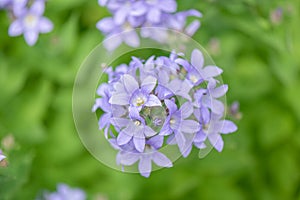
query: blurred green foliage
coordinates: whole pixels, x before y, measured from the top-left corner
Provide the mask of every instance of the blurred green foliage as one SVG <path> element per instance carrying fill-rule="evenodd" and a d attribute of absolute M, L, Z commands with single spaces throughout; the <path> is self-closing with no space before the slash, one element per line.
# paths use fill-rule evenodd
<path fill-rule="evenodd" d="M 268 0 L 196 0 L 178 1 L 179 10 L 194 8 L 203 12 L 202 27 L 194 37 L 201 44 L 206 48 L 217 64 L 224 69 L 223 80 L 230 88 L 227 98 L 228 103 L 239 100 L 243 117 L 238 123 L 239 128 L 238 132 L 224 137 L 225 147 L 222 153 L 212 152 L 200 161 L 195 150 L 188 158 L 178 160 L 173 168 L 153 172 L 150 178 L 146 179 L 137 174 L 128 174 L 113 170 L 100 163 L 89 154 L 81 143 L 74 126 L 72 114 L 72 88 L 76 73 L 81 63 L 88 54 L 103 38 L 95 27 L 97 20 L 109 15 L 105 8 L 99 8 L 97 1 L 71 0 L 49 0 L 45 15 L 55 23 L 55 30 L 49 34 L 41 35 L 37 44 L 33 47 L 27 46 L 22 37 L 10 38 L 7 34 L 9 19 L 5 11 L 0 13 L 0 140 L 11 134 L 16 138 L 14 146 L 7 149 L 3 143 L 2 148 L 7 156 L 8 166 L 0 168 L 0 199 L 34 199 L 43 189 L 54 190 L 57 183 L 63 182 L 75 187 L 81 187 L 88 193 L 89 199 L 93 199 L 99 194 L 108 199 L 136 200 L 145 199 L 198 199 L 209 200 L 228 199 L 232 200 L 249 199 L 267 200 L 282 199 L 300 199 L 300 100 L 300 1 Z M 275 14 L 277 8 L 282 9 L 282 16 Z"/>

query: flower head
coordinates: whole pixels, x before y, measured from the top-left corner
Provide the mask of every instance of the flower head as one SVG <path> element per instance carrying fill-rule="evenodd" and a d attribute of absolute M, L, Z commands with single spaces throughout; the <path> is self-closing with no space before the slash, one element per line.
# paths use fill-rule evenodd
<path fill-rule="evenodd" d="M 37 41 L 40 32 L 41 33 L 46 33 L 50 32 L 53 28 L 53 25 L 51 21 L 47 18 L 43 16 L 44 11 L 45 7 L 45 3 L 44 0 L 37 0 L 31 5 L 30 9 L 26 7 L 26 1 L 20 1 L 23 3 L 19 3 L 13 6 L 13 14 L 14 14 L 16 18 L 12 23 L 9 28 L 8 33 L 11 36 L 18 36 L 24 33 L 24 37 L 27 44 L 31 46 L 35 44 Z"/>
<path fill-rule="evenodd" d="M 158 57 L 152 56 L 145 60 L 133 57 L 129 65 L 122 64 L 114 69 L 110 67 L 106 72 L 108 75 L 110 84 L 102 83 L 97 92 L 101 98 L 97 98 L 93 110 L 100 108 L 104 112 L 99 120 L 99 128 L 104 130 L 105 136 L 113 147 L 119 151 L 117 158 L 117 164 L 124 166 L 128 166 L 138 162 L 138 168 L 141 175 L 147 177 L 151 174 L 152 162 L 161 167 L 171 167 L 172 163 L 170 159 L 160 151 L 166 145 L 177 145 L 180 152 L 184 157 L 188 156 L 194 145 L 198 148 L 205 148 L 205 142 L 208 141 L 220 152 L 223 147 L 223 141 L 221 135 L 236 131 L 237 128 L 233 122 L 223 119 L 224 113 L 224 104 L 218 99 L 226 94 L 229 86 L 220 84 L 216 77 L 223 72 L 216 66 L 206 66 L 202 54 L 200 50 L 195 49 L 192 53 L 191 61 L 185 59 L 183 54 L 177 54 L 173 51 L 169 57 L 163 56 Z M 200 81 L 195 81 L 191 78 L 193 74 Z M 113 111 L 115 107 L 118 112 Z M 108 137 L 107 131 L 111 133 Z"/>

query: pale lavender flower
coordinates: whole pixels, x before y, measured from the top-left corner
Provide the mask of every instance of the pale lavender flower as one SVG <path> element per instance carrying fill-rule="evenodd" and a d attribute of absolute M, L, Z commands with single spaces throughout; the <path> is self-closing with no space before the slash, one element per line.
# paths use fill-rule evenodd
<path fill-rule="evenodd" d="M 200 127 L 200 124 L 194 120 L 190 120 L 186 119 L 191 116 L 193 112 L 193 108 L 191 103 L 189 102 L 184 103 L 180 108 L 181 109 L 178 109 L 175 103 L 171 100 L 166 100 L 164 101 L 168 109 L 169 113 L 168 117 L 167 117 L 163 126 L 160 132 L 160 135 L 164 135 L 164 136 L 173 134 L 175 135 L 173 135 L 178 146 L 180 150 L 184 157 L 186 157 L 186 153 L 188 145 L 186 144 L 190 143 L 191 145 L 191 140 L 189 141 L 187 140 L 186 133 L 189 134 L 193 134 L 199 131 Z"/>
<path fill-rule="evenodd" d="M 132 139 L 135 149 L 140 152 L 144 152 L 144 150 L 146 143 L 146 138 L 150 138 L 156 134 L 156 132 L 148 126 L 146 124 L 144 119 L 140 116 L 138 111 L 135 108 L 131 113 L 130 118 L 131 116 L 131 119 L 119 118 L 113 118 L 112 121 L 113 125 L 117 128 L 121 130 L 120 132 L 119 133 L 117 139 L 117 144 L 119 145 L 123 145 L 128 144 Z M 120 128 L 125 127 L 124 130 Z"/>
<path fill-rule="evenodd" d="M 168 158 L 162 153 L 156 149 L 160 148 L 163 142 L 163 137 L 158 135 L 158 136 L 153 137 L 149 140 L 147 142 L 146 149 L 145 147 L 145 152 L 141 154 L 141 153 L 133 151 L 128 151 L 128 149 L 123 149 L 118 153 L 117 158 L 117 163 L 125 166 L 129 166 L 132 165 L 138 161 L 139 161 L 139 163 L 138 168 L 141 175 L 145 177 L 149 177 L 151 173 L 152 169 L 152 162 L 159 166 L 169 168 L 173 166 L 173 165 L 169 158 Z"/>
<path fill-rule="evenodd" d="M 228 134 L 236 131 L 237 130 L 237 126 L 231 121 L 227 120 L 223 120 L 222 121 L 221 116 L 213 114 L 212 114 L 211 118 L 208 124 L 203 124 L 202 129 L 196 134 L 199 135 L 195 137 L 195 142 L 199 144 L 199 145 L 206 140 L 206 137 L 208 139 L 211 144 L 217 151 L 221 152 L 224 146 L 224 142 L 221 136 L 221 134 Z"/>
<path fill-rule="evenodd" d="M 102 97 L 101 98 L 97 98 L 93 107 L 92 110 L 94 112 L 99 108 L 105 112 L 100 118 L 99 123 L 99 127 L 100 129 L 104 129 L 105 137 L 108 138 L 108 130 L 111 124 L 111 119 L 114 115 L 114 117 L 119 117 L 125 114 L 126 112 L 126 110 L 121 106 L 115 105 L 111 105 L 109 102 L 110 97 L 111 99 L 111 92 L 112 88 L 107 84 L 103 84 L 101 85 L 100 85 L 97 91 L 97 94 Z"/>
<path fill-rule="evenodd" d="M 161 102 L 160 101 L 155 95 L 151 94 L 151 93 L 156 85 L 157 81 L 155 77 L 149 76 L 144 79 L 140 85 L 134 77 L 130 75 L 125 74 L 120 80 L 120 81 L 116 83 L 115 87 L 115 91 L 113 92 L 109 102 L 110 103 L 114 105 L 130 105 L 130 107 L 134 107 L 138 109 L 139 111 L 145 106 L 150 107 L 157 106 L 161 106 Z"/>
<path fill-rule="evenodd" d="M 1 149 L 0 150 L 0 162 L 6 158 L 6 157 L 3 153 Z"/>
<path fill-rule="evenodd" d="M 224 113 L 225 107 L 224 109 L 224 104 L 219 100 L 217 99 L 225 95 L 228 90 L 228 86 L 226 85 L 225 84 L 218 87 L 216 87 L 216 81 L 213 79 L 211 79 L 208 84 L 207 87 L 207 89 L 199 89 L 195 94 L 195 101 L 196 99 L 195 106 L 197 107 L 208 108 L 214 113 L 218 115 L 222 115 Z"/>
<path fill-rule="evenodd" d="M 10 36 L 18 36 L 22 34 L 24 34 L 25 42 L 26 40 L 27 44 L 31 46 L 35 44 L 38 38 L 40 32 L 41 33 L 46 33 L 50 32 L 53 28 L 53 25 L 51 21 L 47 18 L 43 16 L 44 11 L 45 7 L 45 2 L 42 0 L 37 0 L 32 4 L 30 8 L 24 7 L 26 8 L 16 8 L 13 10 L 16 18 L 12 23 L 9 28 L 8 32 Z"/>
<path fill-rule="evenodd" d="M 187 11 L 179 12 L 174 15 L 171 15 L 166 22 L 168 25 L 168 27 L 185 33 L 188 35 L 192 36 L 198 30 L 200 26 L 200 21 L 198 20 L 194 20 L 191 24 L 187 24 L 187 18 L 190 17 L 194 17 L 198 18 L 202 17 L 202 15 L 199 11 L 195 10 L 189 10 Z"/>
<path fill-rule="evenodd" d="M 117 25 L 113 19 L 113 18 L 109 17 L 101 20 L 96 24 L 96 27 L 105 34 L 107 35 L 107 38 L 112 37 L 112 39 L 106 40 L 104 40 L 104 46 L 105 46 L 107 50 L 111 51 L 118 47 L 123 42 L 130 46 L 134 47 L 138 47 L 140 45 L 140 41 L 139 37 L 133 28 L 130 24 L 126 22 L 126 23 L 119 25 Z"/>
<path fill-rule="evenodd" d="M 57 191 L 49 194 L 45 194 L 44 197 L 45 200 L 86 200 L 86 195 L 84 191 L 78 188 L 71 188 L 67 185 L 65 184 L 58 184 L 57 187 Z"/>
<path fill-rule="evenodd" d="M 196 86 L 203 82 L 204 81 L 213 80 L 213 78 L 219 76 L 223 71 L 219 68 L 217 66 L 213 66 L 209 65 L 204 67 L 204 58 L 202 52 L 197 49 L 194 49 L 192 53 L 191 59 L 191 63 L 190 63 L 183 59 L 179 58 L 175 61 L 180 64 L 184 67 L 187 72 L 187 77 L 189 81 L 190 81 L 192 85 Z"/>
<path fill-rule="evenodd" d="M 161 22 L 163 13 L 171 13 L 176 12 L 177 8 L 177 4 L 175 0 L 163 0 L 165 1 L 157 0 L 147 0 L 145 2 L 147 9 L 146 8 L 147 12 L 146 17 L 149 22 L 157 24 Z"/>

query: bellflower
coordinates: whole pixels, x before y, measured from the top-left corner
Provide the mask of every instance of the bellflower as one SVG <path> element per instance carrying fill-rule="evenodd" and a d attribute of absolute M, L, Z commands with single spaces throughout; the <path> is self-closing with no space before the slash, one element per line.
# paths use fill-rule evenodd
<path fill-rule="evenodd" d="M 223 120 L 222 121 L 221 116 L 213 114 L 212 115 L 210 120 L 207 124 L 203 124 L 203 128 L 197 133 L 197 135 L 194 140 L 195 146 L 200 147 L 200 149 L 202 144 L 207 138 L 211 144 L 217 151 L 221 152 L 224 146 L 224 143 L 221 134 L 228 134 L 236 131 L 237 130 L 237 126 L 231 121 L 227 120 Z"/>
<path fill-rule="evenodd" d="M 169 34 L 167 29 L 174 29 L 192 36 L 197 31 L 200 26 L 199 20 L 195 20 L 188 24 L 187 19 L 189 17 L 201 18 L 201 13 L 195 10 L 190 10 L 181 12 L 177 12 L 177 2 L 174 0 L 142 0 L 138 1 L 132 0 L 98 0 L 99 6 L 106 6 L 112 14 L 112 17 L 105 18 L 99 21 L 95 26 L 107 37 L 116 36 L 111 40 L 104 42 L 104 46 L 111 51 L 118 47 L 123 42 L 132 47 L 137 47 L 140 43 L 138 34 L 133 30 L 136 28 L 141 28 L 140 35 L 145 38 L 150 38 L 164 44 L 169 38 Z M 142 29 L 148 27 L 159 27 L 165 29 Z"/>
<path fill-rule="evenodd" d="M 161 106 L 161 102 L 160 101 L 155 95 L 151 94 L 151 93 L 156 85 L 157 81 L 155 77 L 149 76 L 143 80 L 143 81 L 140 85 L 134 77 L 126 74 L 122 77 L 120 82 L 116 83 L 115 87 L 115 91 L 113 92 L 109 102 L 110 103 L 114 105 L 130 105 L 130 107 L 132 107 L 136 108 L 140 111 L 144 106 L 150 107 L 157 106 Z"/>
<path fill-rule="evenodd" d="M 96 99 L 93 110 L 101 109 L 104 113 L 100 116 L 99 123 L 99 128 L 104 130 L 105 137 L 110 143 L 114 149 L 118 150 L 116 161 L 119 165 L 128 166 L 138 163 L 138 168 L 141 175 L 146 177 L 150 176 L 153 163 L 161 167 L 172 167 L 173 163 L 161 150 L 167 145 L 176 145 L 180 153 L 183 157 L 187 157 L 191 151 L 193 146 L 201 149 L 206 147 L 205 143 L 208 141 L 220 152 L 223 147 L 223 141 L 221 135 L 236 131 L 237 128 L 233 122 L 223 119 L 224 115 L 224 106 L 220 98 L 226 94 L 229 86 L 220 84 L 216 77 L 222 73 L 222 70 L 215 66 L 204 66 L 204 58 L 200 50 L 195 49 L 192 53 L 191 60 L 185 59 L 183 54 L 172 52 L 169 57 L 163 56 L 158 57 L 152 56 L 146 59 L 141 59 L 134 56 L 129 64 L 122 64 L 114 68 L 110 67 L 105 71 L 108 76 L 109 84 L 103 82 L 99 87 L 97 94 L 101 97 Z M 109 136 L 106 132 L 110 132 Z"/>
<path fill-rule="evenodd" d="M 2 150 L 0 148 L 0 162 L 6 158 L 5 154 L 4 156 Z"/>
<path fill-rule="evenodd" d="M 34 1 L 30 8 L 26 7 L 27 3 L 27 1 L 21 0 L 17 1 L 15 0 L 13 4 L 13 8 L 12 12 L 15 17 L 15 19 L 12 23 L 9 28 L 8 33 L 11 37 L 18 36 L 24 33 L 24 37 L 27 44 L 31 46 L 35 44 L 37 41 L 40 32 L 41 33 L 46 33 L 50 32 L 53 28 L 53 25 L 51 21 L 47 18 L 43 16 L 44 11 L 45 7 L 45 3 L 44 0 L 38 0 Z"/>
<path fill-rule="evenodd" d="M 161 135 L 167 135 L 174 134 L 174 137 L 179 148 L 184 157 L 186 157 L 186 155 L 187 145 L 186 133 L 191 134 L 196 133 L 200 128 L 200 124 L 194 120 L 185 120 L 189 117 L 190 117 L 193 112 L 193 108 L 191 103 L 189 102 L 184 103 L 178 111 L 176 104 L 173 101 L 169 100 L 165 100 L 165 102 L 169 112 L 169 114 L 160 132 Z"/>
<path fill-rule="evenodd" d="M 46 193 L 44 196 L 44 199 L 47 200 L 86 200 L 86 195 L 84 191 L 78 188 L 70 188 L 68 185 L 64 184 L 58 184 L 57 187 L 57 191 L 49 194 Z"/>

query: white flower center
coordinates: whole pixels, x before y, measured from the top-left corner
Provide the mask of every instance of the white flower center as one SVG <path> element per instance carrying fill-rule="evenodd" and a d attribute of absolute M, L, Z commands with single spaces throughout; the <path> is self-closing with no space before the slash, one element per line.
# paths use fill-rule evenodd
<path fill-rule="evenodd" d="M 194 83 L 195 83 L 199 80 L 198 79 L 195 75 L 191 75 L 190 78 L 190 80 Z"/>
<path fill-rule="evenodd" d="M 123 30 L 126 31 L 131 31 L 133 29 L 131 25 L 127 22 L 126 21 L 123 25 Z"/>
<path fill-rule="evenodd" d="M 137 120 L 135 122 L 134 120 L 134 124 L 137 126 L 140 126 L 141 124 L 141 122 Z"/>
<path fill-rule="evenodd" d="M 176 122 L 177 121 L 173 118 L 171 119 L 170 120 L 170 124 L 175 124 Z"/>
<path fill-rule="evenodd" d="M 135 102 L 137 106 L 141 106 L 142 105 L 145 103 L 144 99 L 140 97 L 138 97 Z"/>
<path fill-rule="evenodd" d="M 38 22 L 38 17 L 34 16 L 36 15 L 29 14 L 25 17 L 24 22 L 26 27 L 29 28 L 35 28 L 37 26 Z"/>

